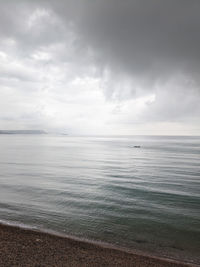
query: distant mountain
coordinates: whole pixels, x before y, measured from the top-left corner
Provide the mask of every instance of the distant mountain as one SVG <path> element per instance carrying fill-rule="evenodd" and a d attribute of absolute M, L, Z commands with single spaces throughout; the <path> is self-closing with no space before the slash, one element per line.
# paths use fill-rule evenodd
<path fill-rule="evenodd" d="M 0 130 L 0 134 L 47 134 L 45 131 L 41 130 Z"/>

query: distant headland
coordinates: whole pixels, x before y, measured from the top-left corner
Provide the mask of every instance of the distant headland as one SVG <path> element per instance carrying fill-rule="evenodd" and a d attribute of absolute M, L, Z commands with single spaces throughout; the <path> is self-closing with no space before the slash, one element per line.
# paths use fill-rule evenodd
<path fill-rule="evenodd" d="M 48 133 L 42 130 L 0 130 L 0 134 L 46 134 Z"/>

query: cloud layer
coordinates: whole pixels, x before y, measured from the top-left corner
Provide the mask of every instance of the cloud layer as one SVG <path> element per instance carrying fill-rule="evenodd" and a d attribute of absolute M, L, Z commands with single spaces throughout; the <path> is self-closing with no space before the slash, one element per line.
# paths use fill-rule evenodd
<path fill-rule="evenodd" d="M 200 134 L 200 55 L 199 51 L 200 43 L 199 31 L 200 27 L 200 2 L 196 0 L 149 0 L 103 0 L 51 1 L 39 0 L 33 1 L 23 0 L 18 3 L 12 0 L 1 0 L 0 5 L 0 119 L 1 128 L 18 129 L 36 128 L 82 134 Z"/>

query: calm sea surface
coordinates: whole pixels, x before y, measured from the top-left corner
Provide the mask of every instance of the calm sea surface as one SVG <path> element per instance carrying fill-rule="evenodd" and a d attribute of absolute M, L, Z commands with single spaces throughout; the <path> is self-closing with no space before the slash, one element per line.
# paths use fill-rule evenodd
<path fill-rule="evenodd" d="M 38 135 L 0 135 L 0 222 L 23 225 L 67 234 L 82 238 L 110 243 L 116 245 L 160 255 L 184 259 L 190 261 L 200 262 L 200 137 L 150 137 L 146 136 L 122 137 L 81 137 Z M 133 148 L 138 145 L 142 146 L 139 148 Z"/>

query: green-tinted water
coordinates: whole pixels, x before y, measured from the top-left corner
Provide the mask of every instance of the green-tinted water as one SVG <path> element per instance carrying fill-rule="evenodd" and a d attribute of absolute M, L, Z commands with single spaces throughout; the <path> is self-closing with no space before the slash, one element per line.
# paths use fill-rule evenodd
<path fill-rule="evenodd" d="M 23 224 L 34 227 L 52 230 L 84 238 L 97 240 L 158 254 L 199 262 L 200 244 L 200 138 L 196 137 L 87 137 L 16 135 L 0 135 L 0 218 L 2 222 L 8 222 L 16 224 Z M 133 148 L 140 144 L 141 148 Z"/>

